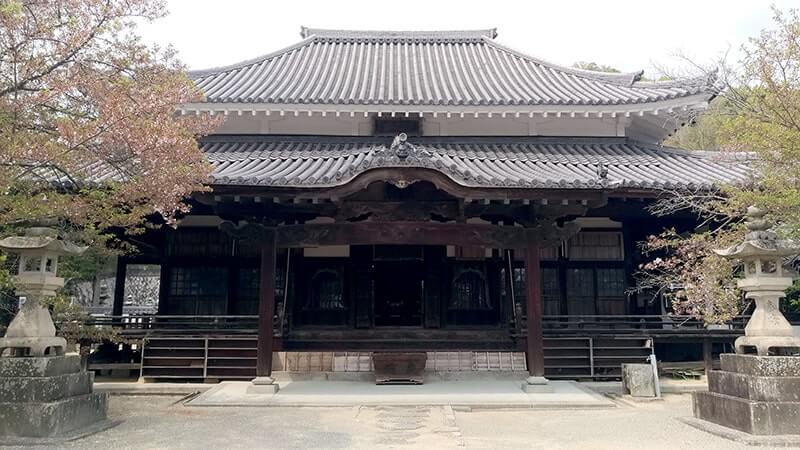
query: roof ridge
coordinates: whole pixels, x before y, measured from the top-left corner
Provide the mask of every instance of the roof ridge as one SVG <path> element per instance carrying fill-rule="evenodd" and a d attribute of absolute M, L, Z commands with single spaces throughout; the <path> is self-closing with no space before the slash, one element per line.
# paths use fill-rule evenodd
<path fill-rule="evenodd" d="M 679 147 L 666 146 L 662 144 L 650 143 L 633 139 L 630 139 L 630 142 L 653 151 L 671 154 L 677 156 L 682 156 L 703 159 L 716 159 L 721 161 L 727 159 L 731 162 L 739 162 L 752 160 L 753 152 L 734 152 L 722 150 L 695 150 L 679 148 Z"/>
<path fill-rule="evenodd" d="M 188 76 L 192 79 L 199 79 L 209 75 L 222 73 L 242 68 L 250 65 L 257 64 L 272 58 L 286 53 L 302 47 L 314 41 L 314 38 L 305 38 L 305 39 L 275 51 L 270 52 L 257 57 L 231 64 L 204 69 L 192 70 L 187 71 Z"/>
<path fill-rule="evenodd" d="M 585 78 L 629 86 L 640 80 L 644 72 L 643 70 L 631 72 L 624 72 L 618 73 L 593 71 L 565 66 L 537 57 L 533 56 L 500 43 L 493 39 L 483 39 L 486 43 L 502 51 L 504 51 L 537 64 L 545 66 L 561 71 L 569 73 Z"/>
<path fill-rule="evenodd" d="M 303 26 L 300 34 L 303 39 L 313 37 L 324 40 L 357 40 L 380 41 L 430 41 L 443 42 L 466 41 L 477 41 L 484 37 L 495 38 L 497 34 L 496 28 L 469 30 L 355 30 L 311 28 Z"/>

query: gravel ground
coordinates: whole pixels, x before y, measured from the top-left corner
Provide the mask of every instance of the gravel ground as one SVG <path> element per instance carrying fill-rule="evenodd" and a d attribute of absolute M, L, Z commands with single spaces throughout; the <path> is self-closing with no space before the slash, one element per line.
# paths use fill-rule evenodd
<path fill-rule="evenodd" d="M 74 449 L 125 449 L 132 448 L 167 449 L 302 448 L 351 448 L 368 449 L 391 448 L 459 449 L 468 448 L 625 449 L 629 448 L 644 449 L 737 449 L 746 447 L 689 427 L 675 419 L 691 415 L 690 395 L 667 395 L 664 401 L 632 404 L 622 402 L 619 408 L 599 410 L 494 410 L 453 411 L 450 407 L 365 407 L 343 408 L 221 407 L 185 407 L 179 397 L 137 397 L 115 396 L 111 398 L 110 417 L 123 422 L 115 428 L 56 447 Z"/>

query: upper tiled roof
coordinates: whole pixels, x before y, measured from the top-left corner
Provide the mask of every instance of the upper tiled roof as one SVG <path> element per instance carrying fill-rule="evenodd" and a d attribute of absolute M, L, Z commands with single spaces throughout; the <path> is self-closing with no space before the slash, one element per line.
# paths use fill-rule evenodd
<path fill-rule="evenodd" d="M 371 105 L 452 105 L 457 106 L 550 105 L 610 105 L 650 103 L 701 94 L 713 95 L 713 80 L 695 79 L 666 82 L 641 82 L 641 73 L 614 74 L 586 71 L 554 65 L 503 46 L 495 41 L 496 30 L 413 32 L 325 30 L 303 28 L 302 41 L 285 49 L 234 65 L 190 73 L 191 77 L 206 95 L 207 102 L 228 103 Z"/>
<path fill-rule="evenodd" d="M 368 170 L 379 168 L 415 167 L 431 169 L 443 173 L 457 183 L 469 187 L 540 188 L 590 189 L 601 188 L 634 188 L 651 189 L 710 188 L 719 183 L 743 182 L 751 171 L 745 161 L 727 159 L 720 153 L 692 152 L 658 147 L 621 138 L 538 138 L 534 137 L 492 138 L 461 137 L 457 138 L 410 138 L 406 143 L 386 138 L 288 136 L 218 136 L 203 139 L 201 146 L 213 167 L 213 183 L 219 185 L 255 185 L 275 187 L 320 188 L 342 185 Z"/>

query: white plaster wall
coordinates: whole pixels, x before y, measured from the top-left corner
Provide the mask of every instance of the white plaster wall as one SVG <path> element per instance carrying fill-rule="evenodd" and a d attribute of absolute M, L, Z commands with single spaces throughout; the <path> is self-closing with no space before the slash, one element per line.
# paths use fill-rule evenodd
<path fill-rule="evenodd" d="M 500 116 L 487 117 L 459 116 L 455 115 L 448 118 L 442 115 L 435 117 L 426 114 L 422 122 L 422 135 L 427 136 L 615 136 L 623 136 L 627 127 L 623 118 L 592 118 L 574 117 L 548 118 L 523 116 L 518 118 L 508 115 L 504 118 Z M 274 112 L 268 116 L 262 112 L 252 115 L 246 112 L 241 115 L 230 114 L 215 133 L 222 134 L 267 134 L 312 135 L 367 136 L 372 134 L 374 116 L 365 117 L 361 115 L 350 116 L 329 114 L 324 117 L 320 114 L 295 116 L 289 112 L 284 117 Z"/>

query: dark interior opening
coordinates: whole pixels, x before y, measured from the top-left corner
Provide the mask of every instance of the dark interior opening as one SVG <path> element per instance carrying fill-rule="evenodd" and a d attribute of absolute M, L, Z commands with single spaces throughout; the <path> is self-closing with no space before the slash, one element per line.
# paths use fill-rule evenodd
<path fill-rule="evenodd" d="M 422 302 L 424 285 L 423 280 L 424 273 L 421 261 L 375 261 L 375 295 L 374 300 L 375 326 L 422 326 Z"/>

